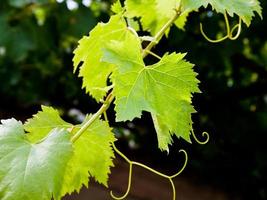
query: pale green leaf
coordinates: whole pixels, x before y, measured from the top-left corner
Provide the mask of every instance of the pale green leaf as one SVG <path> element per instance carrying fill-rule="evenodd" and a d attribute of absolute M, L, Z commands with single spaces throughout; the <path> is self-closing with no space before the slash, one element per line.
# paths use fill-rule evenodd
<path fill-rule="evenodd" d="M 136 31 L 140 31 L 140 26 L 138 21 L 132 18 L 127 18 L 127 20 L 128 26 L 132 28 Z"/>
<path fill-rule="evenodd" d="M 42 111 L 40 111 L 25 123 L 24 126 L 25 129 L 28 133 L 28 137 L 30 141 L 35 142 L 36 142 L 42 139 L 54 128 L 64 128 L 66 129 L 71 127 L 72 125 L 71 124 L 66 122 L 60 118 L 59 112 L 51 107 L 43 106 L 42 107 Z"/>
<path fill-rule="evenodd" d="M 114 154 L 111 145 L 115 140 L 114 134 L 112 133 L 108 123 L 100 120 L 96 120 L 86 131 L 74 144 L 74 155 L 70 161 L 68 165 L 68 170 L 64 178 L 64 184 L 63 193 L 71 193 L 76 190 L 79 191 L 84 184 L 88 188 L 88 177 L 94 177 L 96 181 L 106 186 L 107 186 L 108 174 L 110 173 L 110 169 L 113 165 L 112 159 L 114 158 Z"/>
<path fill-rule="evenodd" d="M 79 76 L 83 78 L 83 87 L 86 88 L 86 92 L 89 92 L 98 102 L 105 96 L 106 92 L 111 88 L 107 86 L 107 80 L 109 76 L 113 70 L 113 65 L 101 61 L 102 53 L 101 49 L 103 48 L 105 44 L 112 40 L 118 40 L 122 39 L 126 34 L 130 32 L 127 28 L 126 24 L 123 18 L 119 14 L 111 17 L 108 23 L 100 23 L 90 32 L 89 36 L 85 36 L 79 41 L 79 45 L 74 52 L 74 56 L 73 60 L 74 64 L 74 72 L 78 67 L 81 62 L 82 64 L 80 68 Z"/>
<path fill-rule="evenodd" d="M 173 143 L 171 142 L 173 142 L 171 136 L 170 138 L 170 133 L 168 127 L 161 121 L 160 120 L 157 115 L 153 114 L 152 113 L 152 117 L 155 129 L 157 133 L 158 143 L 159 148 L 168 151 L 168 145 Z"/>
<path fill-rule="evenodd" d="M 182 12 L 178 19 L 174 22 L 176 26 L 177 27 L 182 30 L 184 30 L 184 28 L 186 24 L 187 18 L 189 14 L 189 12 L 187 11 L 183 12 Z"/>
<path fill-rule="evenodd" d="M 35 144 L 30 143 L 24 132 L 22 123 L 13 119 L 8 120 L 2 120 L 2 125 L 0 125 L 0 196 L 1 200 L 49 200 L 53 198 L 56 200 L 61 198 L 60 191 L 61 193 L 62 182 L 68 161 L 72 155 L 72 145 L 70 141 L 70 134 L 66 131 L 62 129 L 53 129 L 49 134 L 46 139 L 39 143 Z"/>
<path fill-rule="evenodd" d="M 112 4 L 111 9 L 111 11 L 117 14 L 123 12 L 123 10 L 120 0 L 117 0 L 116 2 Z"/>
<path fill-rule="evenodd" d="M 83 185 L 88 186 L 89 177 L 94 177 L 98 182 L 102 184 L 107 185 L 108 175 L 110 172 L 110 167 L 113 166 L 112 160 L 114 155 L 111 145 L 115 139 L 114 135 L 109 127 L 108 123 L 100 120 L 96 120 L 86 131 L 73 145 L 74 153 L 68 164 L 67 170 L 64 176 L 64 182 L 61 194 L 71 193 L 76 190 L 79 191 Z M 38 141 L 41 138 L 45 137 L 47 133 L 56 127 L 65 129 L 70 128 L 72 129 L 71 133 L 74 134 L 80 129 L 83 124 L 74 126 L 60 118 L 59 112 L 51 107 L 42 106 L 42 111 L 38 112 L 32 119 L 28 120 L 25 126 L 26 130 L 31 132 L 27 134 L 30 138 Z M 42 133 L 37 133 L 39 129 Z M 89 120 L 88 116 L 85 121 Z"/>
<path fill-rule="evenodd" d="M 144 29 L 148 29 L 151 28 L 156 29 L 156 25 L 157 26 L 154 21 L 155 21 L 156 17 L 156 11 L 155 13 L 156 7 L 155 0 L 126 0 L 125 3 L 126 13 L 127 17 L 132 18 L 137 17 L 141 17 L 142 24 Z M 152 24 L 154 24 L 155 28 L 152 27 Z M 149 30 L 152 31 L 154 30 Z"/>
<path fill-rule="evenodd" d="M 126 0 L 125 2 L 126 12 L 126 16 L 130 18 L 137 17 L 141 17 L 141 21 L 144 29 L 149 31 L 154 35 L 170 20 L 175 14 L 175 8 L 176 10 L 179 6 L 179 2 L 176 1 L 178 0 Z M 182 13 L 175 24 L 178 28 L 183 29 L 187 18 L 188 12 L 184 12 L 186 13 Z"/>
<path fill-rule="evenodd" d="M 129 35 L 124 42 L 113 41 L 104 51 L 103 60 L 114 64 L 117 66 L 117 70 L 113 75 L 112 79 L 115 85 L 114 89 L 114 93 L 116 97 L 115 103 L 116 117 L 116 121 L 122 121 L 131 120 L 136 117 L 140 117 L 143 111 L 147 111 L 157 116 L 160 124 L 164 124 L 164 126 L 168 127 L 168 133 L 164 132 L 164 135 L 169 135 L 170 138 L 173 132 L 179 137 L 181 137 L 190 142 L 190 132 L 192 128 L 191 114 L 195 111 L 191 103 L 192 92 L 200 92 L 198 88 L 198 81 L 196 77 L 197 74 L 193 71 L 193 65 L 183 60 L 185 54 L 179 54 L 173 53 L 169 55 L 165 55 L 158 63 L 150 66 L 145 66 L 142 58 L 140 41 L 136 37 Z M 161 148 L 166 150 L 166 145 L 160 145 Z M 169 139 L 165 142 L 170 143 L 172 139 Z M 159 141 L 159 145 L 162 142 L 164 141 Z M 126 47 L 131 46 L 131 48 Z"/>
<path fill-rule="evenodd" d="M 262 9 L 258 0 L 196 0 L 181 0 L 182 8 L 187 11 L 196 10 L 200 7 L 202 6 L 206 7 L 210 4 L 214 10 L 215 10 L 220 13 L 224 13 L 226 11 L 232 18 L 234 14 L 235 14 L 239 16 L 247 26 L 249 26 L 253 17 L 254 17 L 254 12 L 258 13 L 261 17 L 262 15 Z"/>

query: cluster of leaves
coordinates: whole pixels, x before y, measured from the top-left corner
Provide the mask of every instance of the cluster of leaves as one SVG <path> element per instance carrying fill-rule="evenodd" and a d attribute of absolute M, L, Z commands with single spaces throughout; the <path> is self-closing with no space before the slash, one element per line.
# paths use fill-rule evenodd
<path fill-rule="evenodd" d="M 125 7 L 121 6 L 119 0 L 113 7 L 113 11 L 119 13 L 113 16 L 107 24 L 100 23 L 91 31 L 89 36 L 83 37 L 79 42 L 79 46 L 74 52 L 74 60 L 75 71 L 80 63 L 83 62 L 80 69 L 79 76 L 83 77 L 83 87 L 99 102 L 111 88 L 114 88 L 116 119 L 118 121 L 125 121 L 140 117 L 142 111 L 146 111 L 151 112 L 154 121 L 158 136 L 159 149 L 168 150 L 168 145 L 172 143 L 171 137 L 173 134 L 190 142 L 190 133 L 192 130 L 192 125 L 191 114 L 195 111 L 191 103 L 192 93 L 199 92 L 196 76 L 192 69 L 192 65 L 183 60 L 183 55 L 174 53 L 164 55 L 159 62 L 151 66 L 144 66 L 141 41 L 137 34 L 132 33 L 131 29 L 127 28 L 127 24 L 123 17 L 133 19 L 140 16 L 143 29 L 151 32 L 151 35 L 157 37 L 157 35 L 168 21 L 179 12 L 179 17 L 172 22 L 180 28 L 185 25 L 186 17 L 188 13 L 201 7 L 210 4 L 216 11 L 224 13 L 225 9 L 230 15 L 237 14 L 248 26 L 256 11 L 261 16 L 261 8 L 258 1 L 249 2 L 241 1 L 230 6 L 227 2 L 207 1 L 180 1 L 174 0 L 170 1 L 158 0 L 145 1 L 125 0 Z M 107 85 L 107 80 L 109 76 L 113 85 Z M 163 34 L 168 34 L 169 27 L 164 30 Z M 153 10 L 153 12 L 147 12 L 147 10 Z M 131 49 L 127 48 L 130 44 Z"/>
<path fill-rule="evenodd" d="M 100 23 L 86 36 L 81 39 L 78 47 L 74 52 L 74 72 L 80 66 L 79 76 L 83 77 L 83 86 L 90 95 L 98 102 L 102 101 L 108 92 L 112 91 L 115 101 L 116 121 L 123 121 L 131 120 L 137 117 L 141 117 L 142 111 L 150 112 L 157 132 L 159 148 L 167 151 L 172 141 L 173 134 L 190 142 L 190 132 L 193 130 L 191 116 L 195 111 L 192 105 L 192 94 L 199 92 L 197 75 L 193 70 L 193 65 L 184 59 L 185 54 L 179 53 L 165 53 L 159 61 L 151 65 L 146 65 L 143 59 L 147 54 L 155 55 L 148 48 L 143 49 L 142 40 L 130 24 L 136 22 L 136 16 L 140 21 L 143 29 L 151 32 L 151 44 L 155 45 L 165 33 L 167 36 L 172 22 L 179 28 L 183 29 L 188 15 L 191 11 L 210 5 L 218 12 L 224 13 L 226 11 L 231 16 L 236 13 L 248 26 L 256 11 L 261 15 L 261 9 L 257 0 L 247 1 L 240 0 L 230 4 L 226 1 L 221 1 L 159 0 L 142 1 L 132 0 L 126 0 L 123 8 L 118 0 L 112 10 L 118 14 L 111 17 L 108 23 Z M 24 124 L 13 119 L 3 120 L 0 129 L 0 162 L 1 166 L 0 173 L 0 197 L 5 200 L 14 199 L 59 199 L 66 194 L 75 191 L 79 191 L 82 185 L 88 186 L 88 177 L 93 177 L 100 183 L 107 185 L 107 181 L 114 156 L 111 146 L 114 142 L 115 138 L 107 122 L 97 118 L 76 141 L 72 142 L 73 137 L 93 116 L 88 116 L 83 124 L 77 125 L 70 124 L 61 119 L 57 111 L 49 107 L 42 107 L 43 111 L 38 113 Z"/>
<path fill-rule="evenodd" d="M 43 107 L 41 111 L 36 114 L 23 125 L 21 122 L 14 119 L 2 120 L 0 127 L 0 143 L 1 147 L 0 154 L 0 162 L 1 166 L 0 173 L 0 196 L 2 200 L 17 199 L 23 199 L 27 200 L 40 199 L 59 199 L 67 193 L 78 192 L 83 185 L 88 186 L 88 177 L 94 177 L 96 181 L 107 186 L 108 175 L 110 172 L 110 166 L 113 166 L 112 159 L 114 156 L 111 146 L 115 139 L 107 122 L 99 120 L 95 121 L 75 143 L 70 142 L 72 135 L 76 133 L 82 125 L 73 125 L 66 122 L 60 118 L 58 111 L 50 107 Z M 89 115 L 86 120 L 90 119 Z M 98 155 L 101 151 L 101 156 Z"/>
<path fill-rule="evenodd" d="M 114 86 L 116 121 L 122 121 L 131 120 L 136 117 L 140 117 L 142 111 L 147 111 L 155 115 L 158 122 L 159 147 L 164 150 L 168 150 L 168 146 L 171 142 L 171 136 L 170 132 L 182 137 L 190 142 L 189 133 L 192 128 L 191 115 L 194 110 L 191 104 L 191 94 L 194 92 L 199 92 L 196 76 L 192 69 L 192 64 L 188 63 L 183 59 L 185 55 L 173 53 L 169 55 L 167 54 L 157 63 L 151 66 L 145 66 L 142 57 L 142 48 L 140 39 L 127 28 L 126 23 L 120 15 L 112 16 L 108 24 L 99 24 L 91 33 L 89 37 L 84 37 L 80 42 L 79 47 L 75 50 L 74 65 L 77 67 L 80 62 L 83 61 L 80 72 L 80 75 L 84 77 L 84 85 L 96 100 L 100 101 L 103 96 L 110 87 L 106 85 L 108 76 L 112 73 L 111 80 Z M 171 104 L 167 109 L 165 104 Z M 95 56 L 90 56 L 93 51 Z M 90 50 L 86 51 L 88 46 Z M 131 46 L 130 50 L 127 45 Z M 172 111 L 176 109 L 176 113 Z M 105 44 L 106 48 L 103 48 Z M 119 40 L 115 39 L 122 38 Z"/>

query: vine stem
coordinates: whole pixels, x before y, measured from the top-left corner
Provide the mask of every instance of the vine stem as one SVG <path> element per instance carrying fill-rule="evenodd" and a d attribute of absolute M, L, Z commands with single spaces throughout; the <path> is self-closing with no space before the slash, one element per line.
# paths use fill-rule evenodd
<path fill-rule="evenodd" d="M 176 9 L 174 9 L 175 11 L 175 15 L 166 23 L 154 37 L 153 41 L 151 41 L 148 45 L 143 51 L 142 57 L 144 58 L 148 55 L 150 51 L 159 41 L 163 36 L 168 28 L 170 28 L 172 25 L 178 18 L 181 14 L 181 6 Z"/>
<path fill-rule="evenodd" d="M 83 133 L 87 130 L 89 126 L 103 114 L 109 107 L 111 103 L 114 99 L 114 97 L 112 93 L 110 93 L 107 97 L 100 109 L 87 121 L 75 135 L 71 138 L 71 142 L 73 142 L 73 143 L 77 141 Z"/>

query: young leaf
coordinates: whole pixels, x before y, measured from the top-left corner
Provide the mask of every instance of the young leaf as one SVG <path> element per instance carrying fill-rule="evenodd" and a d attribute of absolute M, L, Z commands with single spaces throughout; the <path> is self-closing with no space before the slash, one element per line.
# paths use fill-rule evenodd
<path fill-rule="evenodd" d="M 197 10 L 198 8 L 202 6 L 206 7 L 210 4 L 214 10 L 215 10 L 220 13 L 224 13 L 226 11 L 229 15 L 233 17 L 234 14 L 238 15 L 243 21 L 247 26 L 249 26 L 253 17 L 254 17 L 254 12 L 258 13 L 262 18 L 262 9 L 258 0 L 232 0 L 234 1 L 225 0 L 181 0 L 182 8 L 189 11 L 193 10 Z"/>
<path fill-rule="evenodd" d="M 62 129 L 53 129 L 45 140 L 40 143 L 34 144 L 29 142 L 24 132 L 22 123 L 13 119 L 2 120 L 2 125 L 0 125 L 0 184 L 0 194 L 1 200 L 15 200 L 19 199 L 28 200 L 49 200 L 53 198 L 57 200 L 61 198 L 60 192 L 61 190 L 63 177 L 65 172 L 66 166 L 72 154 L 72 145 L 70 141 L 70 134 L 66 131 Z"/>
<path fill-rule="evenodd" d="M 52 108 L 53 107 L 42 106 L 42 111 L 39 112 L 26 122 L 24 125 L 25 130 L 28 132 L 28 137 L 30 141 L 35 142 L 36 142 L 42 139 L 54 128 L 64 128 L 66 129 L 71 127 L 72 125 L 68 123 L 61 119 L 61 118 L 58 111 Z"/>
<path fill-rule="evenodd" d="M 96 181 L 107 186 L 108 174 L 110 173 L 110 169 L 113 165 L 112 159 L 114 158 L 114 154 L 111 145 L 115 140 L 114 134 L 112 133 L 108 123 L 100 120 L 98 120 L 93 123 L 79 139 L 74 144 L 74 155 L 67 166 L 68 170 L 64 178 L 64 182 L 63 193 L 71 193 L 76 190 L 79 191 L 83 184 L 88 188 L 88 180 L 89 176 L 94 177 Z"/>
<path fill-rule="evenodd" d="M 107 86 L 107 81 L 108 77 L 113 70 L 113 65 L 101 61 L 102 53 L 101 49 L 111 40 L 118 40 L 123 39 L 126 34 L 130 32 L 127 28 L 126 24 L 123 18 L 119 14 L 111 17 L 108 23 L 100 23 L 90 32 L 89 36 L 85 36 L 79 41 L 79 45 L 74 52 L 74 56 L 73 60 L 74 64 L 74 72 L 78 67 L 80 63 L 82 63 L 79 74 L 80 77 L 83 77 L 83 87 L 86 88 L 86 92 L 89 92 L 92 97 L 99 101 L 105 96 L 106 92 L 111 88 Z"/>
<path fill-rule="evenodd" d="M 181 137 L 190 142 L 189 134 L 192 129 L 191 113 L 195 112 L 191 104 L 192 93 L 196 92 L 200 92 L 198 88 L 198 81 L 196 78 L 196 73 L 192 70 L 193 65 L 183 60 L 185 54 L 179 54 L 173 53 L 169 55 L 165 55 L 158 63 L 150 66 L 145 66 L 142 59 L 140 42 L 136 37 L 129 35 L 124 42 L 112 41 L 104 51 L 103 60 L 116 65 L 118 70 L 113 74 L 112 79 L 115 85 L 114 89 L 114 93 L 116 97 L 115 103 L 116 117 L 116 121 L 122 121 L 131 120 L 136 117 L 140 117 L 143 110 L 156 115 L 161 124 L 168 127 L 168 133 L 164 132 L 164 134 L 170 137 L 173 132 L 179 137 Z M 166 145 L 160 145 L 161 148 L 166 150 Z M 171 143 L 171 139 L 167 139 L 167 143 Z M 158 134 L 163 135 L 159 131 Z M 165 128 L 160 130 L 167 130 Z M 131 46 L 131 48 L 126 47 Z"/>
<path fill-rule="evenodd" d="M 126 0 L 125 2 L 126 12 L 126 16 L 130 18 L 137 17 L 141 17 L 141 21 L 144 29 L 149 31 L 154 35 L 160 30 L 167 21 L 175 15 L 175 11 L 179 6 L 179 2 L 176 0 Z M 178 28 L 183 29 L 184 26 L 187 18 L 188 12 L 185 12 L 181 14 L 181 16 L 176 20 L 175 24 Z"/>

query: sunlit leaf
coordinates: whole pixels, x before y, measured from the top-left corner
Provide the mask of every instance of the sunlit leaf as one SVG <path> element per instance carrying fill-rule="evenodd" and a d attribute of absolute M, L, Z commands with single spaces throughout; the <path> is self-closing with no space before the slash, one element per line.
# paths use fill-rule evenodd
<path fill-rule="evenodd" d="M 179 54 L 173 53 L 169 55 L 167 54 L 156 64 L 149 66 L 145 66 L 141 53 L 141 45 L 139 39 L 134 36 L 129 35 L 124 42 L 113 41 L 104 51 L 104 55 L 103 60 L 115 64 L 118 70 L 113 75 L 112 79 L 115 85 L 114 92 L 116 98 L 115 103 L 116 117 L 117 121 L 122 121 L 131 120 L 136 117 L 140 117 L 143 111 L 147 111 L 157 116 L 158 122 L 169 129 L 164 128 L 164 135 L 170 137 L 174 133 L 178 136 L 190 141 L 189 135 L 192 128 L 191 114 L 195 111 L 191 103 L 192 92 L 200 92 L 198 88 L 198 81 L 196 78 L 196 73 L 192 70 L 193 65 L 187 62 L 183 59 L 186 54 Z M 171 138 L 164 142 L 159 140 L 160 148 L 167 150 L 165 143 L 171 143 Z M 161 131 L 157 133 L 162 135 Z M 126 47 L 131 46 L 131 48 Z"/>
<path fill-rule="evenodd" d="M 52 130 L 54 128 L 63 128 L 68 129 L 66 128 L 70 128 L 73 126 L 69 123 L 68 123 L 61 119 L 61 118 L 58 111 L 52 108 L 53 107 L 42 106 L 42 111 L 40 111 L 25 123 L 24 126 L 25 129 L 28 133 L 28 137 L 30 141 L 36 142 L 40 140 L 46 136 L 48 132 Z"/>
<path fill-rule="evenodd" d="M 110 167 L 114 166 L 113 165 L 113 161 L 114 155 L 111 145 L 115 140 L 114 134 L 112 133 L 108 123 L 100 120 L 96 120 L 86 131 L 74 144 L 74 155 L 70 161 L 68 165 L 68 169 L 64 179 L 63 193 L 71 193 L 76 190 L 79 191 L 83 185 L 88 187 L 89 177 L 94 177 L 96 181 L 106 186 L 107 186 L 108 176 L 110 172 Z"/>
<path fill-rule="evenodd" d="M 102 54 L 101 50 L 105 44 L 112 40 L 118 40 L 123 38 L 129 31 L 123 18 L 119 15 L 114 15 L 116 16 L 112 16 L 108 23 L 100 23 L 90 32 L 89 36 L 85 36 L 79 41 L 79 45 L 74 52 L 75 55 L 73 59 L 74 65 L 74 72 L 78 67 L 81 62 L 81 65 L 79 75 L 81 77 L 83 77 L 83 86 L 98 102 L 105 96 L 106 92 L 111 88 L 107 86 L 107 80 L 110 74 L 113 70 L 113 64 L 105 63 L 101 61 Z"/>
<path fill-rule="evenodd" d="M 2 125 L 0 125 L 0 194 L 1 200 L 16 200 L 20 199 L 27 200 L 51 200 L 53 196 L 55 200 L 60 199 L 61 195 L 60 195 L 63 179 L 67 164 L 72 154 L 73 149 L 70 140 L 70 134 L 66 131 L 62 129 L 53 129 L 49 134 L 46 139 L 39 143 L 34 144 L 29 141 L 24 132 L 22 123 L 13 119 L 8 120 L 2 120 Z"/>

